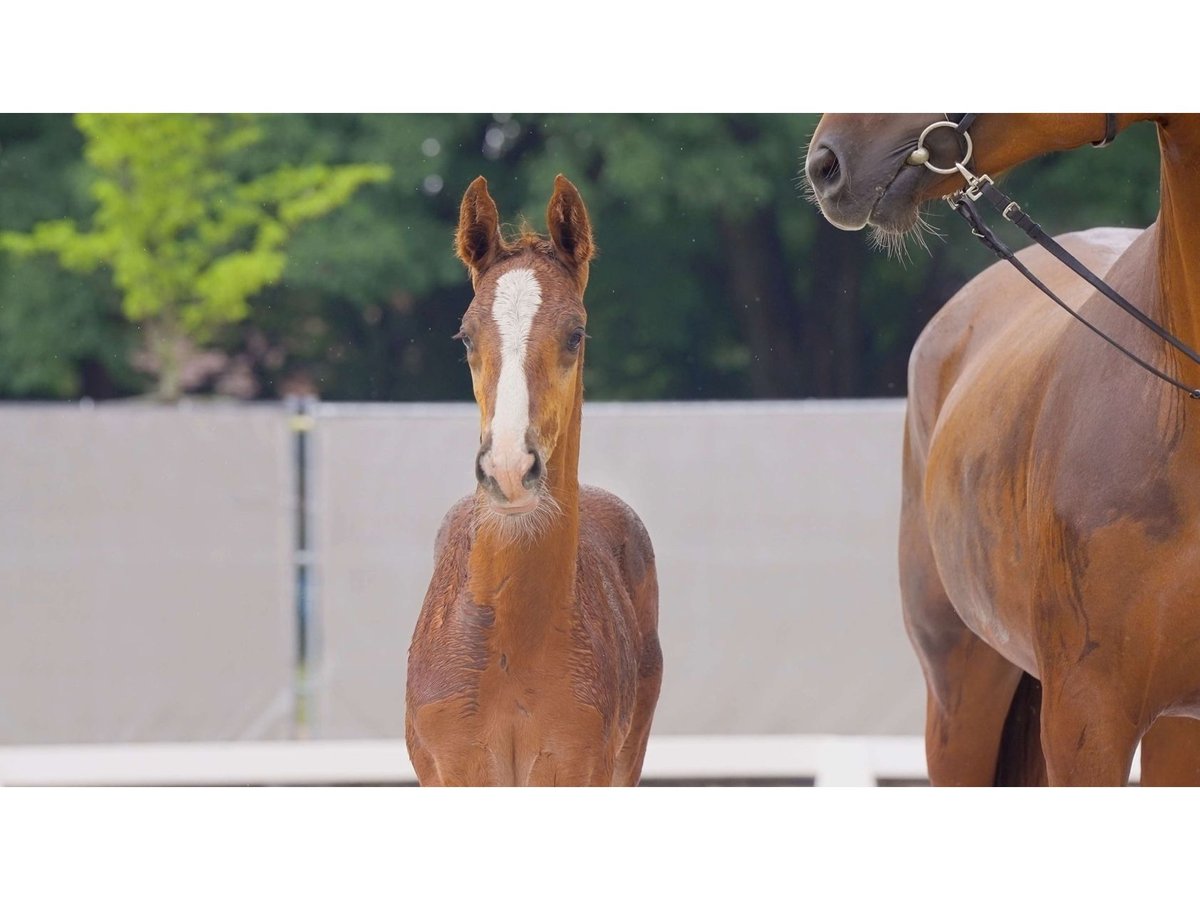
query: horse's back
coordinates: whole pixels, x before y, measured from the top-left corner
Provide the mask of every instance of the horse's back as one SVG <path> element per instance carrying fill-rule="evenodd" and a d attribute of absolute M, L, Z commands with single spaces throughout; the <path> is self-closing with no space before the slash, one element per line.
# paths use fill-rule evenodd
<path fill-rule="evenodd" d="M 963 391 L 967 382 L 985 383 L 1012 355 L 1049 351 L 1061 331 L 1075 322 L 1009 263 L 1001 259 L 970 281 L 943 306 L 918 337 L 910 358 L 908 385 L 910 439 L 922 458 L 937 419 L 952 391 Z M 1057 241 L 1101 278 L 1143 231 L 1136 229 L 1104 227 L 1058 236 Z M 1018 252 L 1016 257 L 1073 309 L 1095 294 L 1094 288 L 1039 246 L 1033 245 Z"/>

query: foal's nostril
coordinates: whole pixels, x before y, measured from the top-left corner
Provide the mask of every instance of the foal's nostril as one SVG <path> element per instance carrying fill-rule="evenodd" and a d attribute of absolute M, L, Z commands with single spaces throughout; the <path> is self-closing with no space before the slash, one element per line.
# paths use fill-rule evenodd
<path fill-rule="evenodd" d="M 842 169 L 837 155 L 828 145 L 822 144 L 810 152 L 806 166 L 806 172 L 810 183 L 818 196 L 824 196 L 835 190 L 840 184 L 842 180 Z"/>
<path fill-rule="evenodd" d="M 478 483 L 486 488 L 495 483 L 493 473 L 489 471 L 492 467 L 488 457 L 492 447 L 492 436 L 489 432 L 481 442 L 481 445 L 476 457 L 475 472 Z"/>
<path fill-rule="evenodd" d="M 526 488 L 532 489 L 541 479 L 543 472 L 543 467 L 540 455 L 536 449 L 529 450 L 533 457 L 533 461 L 529 469 L 523 478 L 522 482 Z"/>

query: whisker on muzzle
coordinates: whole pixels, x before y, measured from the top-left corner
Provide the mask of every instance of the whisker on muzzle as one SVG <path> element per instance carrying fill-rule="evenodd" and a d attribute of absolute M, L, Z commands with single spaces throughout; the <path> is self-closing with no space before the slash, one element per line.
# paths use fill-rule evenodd
<path fill-rule="evenodd" d="M 944 234 L 926 220 L 924 212 L 918 210 L 914 222 L 904 231 L 892 231 L 872 227 L 870 238 L 872 245 L 876 248 L 882 250 L 891 258 L 897 259 L 903 266 L 907 266 L 912 260 L 909 242 L 911 242 L 932 257 L 932 251 L 928 243 L 928 237 L 944 240 Z"/>
<path fill-rule="evenodd" d="M 485 496 L 477 494 L 476 507 L 478 527 L 503 543 L 521 545 L 532 543 L 544 536 L 555 522 L 562 516 L 562 508 L 558 501 L 543 485 L 538 494 L 538 504 L 532 511 L 518 515 L 507 515 L 496 510 Z"/>

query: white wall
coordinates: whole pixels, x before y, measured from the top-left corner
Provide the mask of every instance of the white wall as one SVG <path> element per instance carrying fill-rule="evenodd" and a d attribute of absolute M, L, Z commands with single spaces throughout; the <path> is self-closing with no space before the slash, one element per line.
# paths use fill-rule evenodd
<path fill-rule="evenodd" d="M 639 512 L 651 535 L 658 561 L 665 676 L 654 732 L 666 734 L 815 732 L 873 734 L 920 733 L 925 699 L 920 674 L 902 627 L 896 574 L 896 538 L 903 401 L 806 402 L 589 404 L 585 407 L 581 478 L 619 494 Z M 317 429 L 317 550 L 325 628 L 325 663 L 318 732 L 328 737 L 398 737 L 403 735 L 404 668 L 408 642 L 431 573 L 433 539 L 442 515 L 455 500 L 473 490 L 479 416 L 472 404 L 325 407 Z"/>
<path fill-rule="evenodd" d="M 0 743 L 214 740 L 282 737 L 291 733 L 294 646 L 292 437 L 283 408 L 207 406 L 175 409 L 111 403 L 87 411 L 70 405 L 0 407 Z M 640 513 L 656 546 L 666 676 L 654 726 L 657 734 L 781 733 L 918 734 L 922 726 L 924 688 L 900 618 L 895 559 L 902 401 L 587 404 L 581 465 L 583 479 L 619 494 Z M 331 738 L 402 737 L 405 661 L 413 626 L 432 568 L 432 543 L 442 515 L 452 502 L 473 490 L 478 418 L 473 405 L 322 405 L 313 433 L 314 554 L 323 647 L 313 679 L 312 735 Z"/>
<path fill-rule="evenodd" d="M 228 739 L 284 736 L 290 718 L 294 637 L 291 591 L 290 462 L 286 420 L 278 408 L 162 408 L 118 403 L 86 411 L 70 405 L 0 407 L 0 743 Z"/>

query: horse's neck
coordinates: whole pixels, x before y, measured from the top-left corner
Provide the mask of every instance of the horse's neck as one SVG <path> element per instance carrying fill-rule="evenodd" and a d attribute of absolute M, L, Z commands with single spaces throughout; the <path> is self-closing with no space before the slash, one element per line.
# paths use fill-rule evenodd
<path fill-rule="evenodd" d="M 582 399 L 580 395 L 565 435 L 547 464 L 547 488 L 557 506 L 558 512 L 539 527 L 535 535 L 518 538 L 507 537 L 483 520 L 477 522 L 476 533 L 469 559 L 469 585 L 474 602 L 492 607 L 496 626 L 517 642 L 538 643 L 569 615 L 575 587 L 579 534 L 579 498 L 578 465 Z"/>
<path fill-rule="evenodd" d="M 1200 115 L 1173 115 L 1158 125 L 1161 160 L 1161 205 L 1157 233 L 1157 263 L 1162 306 L 1160 313 L 1167 327 L 1185 342 L 1194 347 L 1200 344 Z M 1182 361 L 1180 370 L 1189 382 L 1200 382 L 1200 367 Z"/>

